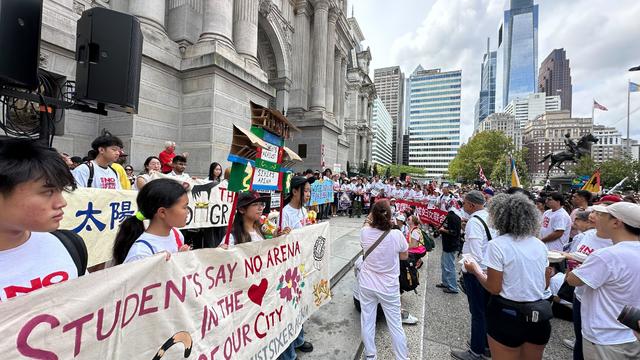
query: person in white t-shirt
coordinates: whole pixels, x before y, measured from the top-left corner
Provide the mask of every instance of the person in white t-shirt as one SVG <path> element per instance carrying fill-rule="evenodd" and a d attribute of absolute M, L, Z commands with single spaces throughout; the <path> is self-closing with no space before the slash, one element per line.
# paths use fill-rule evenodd
<path fill-rule="evenodd" d="M 282 211 L 282 231 L 284 232 L 301 228 L 309 224 L 309 220 L 307 216 L 307 211 L 304 206 L 310 200 L 311 194 L 311 184 L 316 181 L 314 177 L 306 178 L 302 176 L 294 176 L 290 182 L 290 192 L 285 199 L 285 206 Z M 309 352 L 313 352 L 313 344 L 304 340 L 304 329 L 302 329 L 298 335 L 284 352 L 279 357 L 280 360 L 292 360 L 297 358 L 296 351 Z"/>
<path fill-rule="evenodd" d="M 499 194 L 490 200 L 488 208 L 490 222 L 500 235 L 489 242 L 483 263 L 487 269 L 485 273 L 475 261 L 465 261 L 465 270 L 474 274 L 482 285 L 491 295 L 486 314 L 487 322 L 487 333 L 492 357 L 496 359 L 542 359 L 544 348 L 550 338 L 551 330 L 550 320 L 553 315 L 550 302 L 545 299 L 544 292 L 549 284 L 550 274 L 547 270 L 548 264 L 546 247 L 536 236 L 539 231 L 539 222 L 530 220 L 538 217 L 538 211 L 533 202 L 524 194 Z M 533 310 L 538 310 L 538 314 L 544 318 L 532 318 Z"/>
<path fill-rule="evenodd" d="M 238 194 L 237 208 L 229 239 L 229 245 L 233 245 L 264 240 L 260 227 L 260 219 L 263 213 L 268 197 L 262 196 L 256 191 L 244 192 Z M 228 246 L 224 245 L 221 247 L 225 248 Z"/>
<path fill-rule="evenodd" d="M 597 236 L 611 239 L 614 245 L 596 250 L 590 254 L 582 265 L 567 274 L 566 280 L 570 285 L 583 288 L 581 296 L 581 308 L 583 351 L 584 359 L 640 359 L 640 343 L 631 330 L 616 319 L 625 305 L 640 307 L 640 244 L 640 205 L 623 202 L 619 202 L 608 206 L 594 205 L 592 210 L 596 212 L 596 222 Z"/>
<path fill-rule="evenodd" d="M 480 191 L 474 190 L 466 194 L 463 201 L 463 208 L 469 219 L 465 227 L 465 240 L 462 251 L 463 255 L 479 264 L 482 270 L 487 270 L 483 262 L 485 257 L 488 241 L 496 236 L 496 231 L 489 227 L 488 214 L 484 207 L 485 201 L 484 195 Z M 462 360 L 470 360 L 480 359 L 482 355 L 488 352 L 488 346 L 486 328 L 486 311 L 489 295 L 474 275 L 466 272 L 463 267 L 463 281 L 471 315 L 471 330 L 470 349 L 466 351 L 452 350 L 450 356 Z"/>
<path fill-rule="evenodd" d="M 150 156 L 145 160 L 142 173 L 136 177 L 136 189 L 140 190 L 149 182 L 151 181 L 152 177 L 155 173 L 159 173 L 161 168 L 161 162 L 159 158 L 155 156 Z"/>
<path fill-rule="evenodd" d="M 550 194 L 546 199 L 546 204 L 549 209 L 543 215 L 540 235 L 541 239 L 547 246 L 548 250 L 563 251 L 563 246 L 569 243 L 569 239 L 571 227 L 571 219 L 569 215 L 563 207 L 564 203 L 564 198 L 562 194 L 558 192 L 555 192 Z"/>
<path fill-rule="evenodd" d="M 358 278 L 359 298 L 361 310 L 361 335 L 365 350 L 364 354 L 366 359 L 376 359 L 377 353 L 375 342 L 376 319 L 378 303 L 382 307 L 390 333 L 394 355 L 396 359 L 408 359 L 408 350 L 406 337 L 402 325 L 399 276 L 400 260 L 408 259 L 408 243 L 400 230 L 391 230 L 391 209 L 387 200 L 380 200 L 374 204 L 369 217 L 370 221 L 361 231 L 360 240 L 364 253 L 367 253 L 374 243 L 388 230 L 387 234 L 376 247 L 372 249 L 365 259 L 358 262 Z"/>
<path fill-rule="evenodd" d="M 117 137 L 106 132 L 94 140 L 91 145 L 93 151 L 97 154 L 95 159 L 90 161 L 75 168 L 72 172 L 78 187 L 88 187 L 102 189 L 122 189 L 117 171 L 110 166 L 118 160 L 122 152 L 123 144 L 121 140 Z"/>
<path fill-rule="evenodd" d="M 26 295 L 42 288 L 75 278 L 84 273 L 85 269 L 81 269 L 59 238 L 50 233 L 58 228 L 63 217 L 63 209 L 67 204 L 61 192 L 76 189 L 76 183 L 69 169 L 58 152 L 32 140 L 21 139 L 0 140 L 0 269 L 0 302 L 4 302 L 16 297 Z M 84 261 L 86 261 L 86 250 L 83 243 L 79 241 L 84 253 Z"/>
<path fill-rule="evenodd" d="M 563 253 L 567 260 L 569 270 L 576 268 L 590 255 L 595 251 L 613 245 L 612 239 L 605 239 L 597 236 L 597 229 L 595 229 L 596 213 L 592 211 L 578 211 L 575 215 L 574 228 L 579 232 L 574 238 L 572 244 L 572 249 L 570 253 Z M 582 349 L 583 345 L 582 336 L 581 307 L 582 295 L 585 289 L 584 287 L 577 287 L 574 291 L 574 298 L 572 308 L 575 339 L 573 350 L 575 359 L 584 359 Z"/>
<path fill-rule="evenodd" d="M 189 212 L 188 207 L 188 197 L 186 191 L 182 185 L 174 180 L 168 179 L 157 179 L 146 184 L 138 194 L 136 200 L 138 211 L 133 215 L 123 221 L 118 231 L 113 247 L 113 258 L 116 265 L 135 261 L 164 252 L 168 261 L 171 253 L 190 250 L 189 246 L 184 244 L 184 238 L 178 229 L 185 226 Z M 150 220 L 149 225 L 146 229 L 143 220 Z"/>
<path fill-rule="evenodd" d="M 175 177 L 181 180 L 190 180 L 191 178 L 188 173 L 185 172 L 187 164 L 187 158 L 181 155 L 176 155 L 172 161 L 172 165 L 173 169 L 170 174 L 170 175 Z"/>

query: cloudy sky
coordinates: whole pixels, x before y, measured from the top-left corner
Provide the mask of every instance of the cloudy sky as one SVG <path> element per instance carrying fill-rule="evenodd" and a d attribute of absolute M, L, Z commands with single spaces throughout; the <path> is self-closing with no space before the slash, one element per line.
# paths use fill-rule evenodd
<path fill-rule="evenodd" d="M 463 78 L 462 97 L 462 138 L 464 142 L 473 132 L 473 109 L 478 96 L 480 76 L 480 64 L 486 48 L 486 38 L 491 36 L 492 50 L 495 50 L 496 33 L 508 0 L 350 0 L 349 16 L 353 10 L 366 38 L 365 45 L 370 46 L 373 59 L 371 69 L 399 64 L 407 77 L 420 63 L 425 68 L 462 69 Z M 596 111 L 596 123 L 615 126 L 626 135 L 627 80 L 640 83 L 640 72 L 627 72 L 630 67 L 640 65 L 640 0 L 534 0 L 539 5 L 538 64 L 555 48 L 565 48 L 570 62 L 573 87 L 573 116 L 590 117 L 592 98 L 607 107 L 609 112 Z M 631 93 L 631 138 L 640 139 L 640 93 Z"/>

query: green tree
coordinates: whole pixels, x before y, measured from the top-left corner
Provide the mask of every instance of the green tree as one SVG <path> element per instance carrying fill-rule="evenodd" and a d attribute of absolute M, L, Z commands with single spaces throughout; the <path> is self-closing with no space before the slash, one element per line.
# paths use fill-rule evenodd
<path fill-rule="evenodd" d="M 525 160 L 528 149 L 524 148 L 521 150 L 514 151 L 510 157 L 509 154 L 503 154 L 495 161 L 493 170 L 488 179 L 493 183 L 508 187 L 511 187 L 511 167 L 510 162 L 511 156 L 515 159 L 518 175 L 522 186 L 526 187 L 530 186 L 530 179 L 527 166 Z"/>
<path fill-rule="evenodd" d="M 485 131 L 477 134 L 469 140 L 467 144 L 461 146 L 455 158 L 450 162 L 448 170 L 450 177 L 464 183 L 471 183 L 478 179 L 479 166 L 481 166 L 485 175 L 491 175 L 498 164 L 500 159 L 503 159 L 502 165 L 507 163 L 503 161 L 509 153 L 514 153 L 515 149 L 512 140 L 503 133 L 499 131 Z M 502 168 L 502 174 L 504 174 L 504 167 L 498 166 Z"/>
<path fill-rule="evenodd" d="M 598 165 L 594 161 L 591 156 L 583 156 L 578 160 L 577 164 L 573 167 L 573 171 L 576 176 L 591 176 L 595 171 Z"/>
<path fill-rule="evenodd" d="M 416 167 L 404 165 L 391 164 L 389 165 L 383 165 L 377 164 L 376 166 L 379 174 L 385 174 L 388 178 L 389 176 L 396 177 L 400 176 L 401 173 L 405 173 L 409 175 L 421 175 L 425 173 L 424 169 Z"/>
<path fill-rule="evenodd" d="M 601 180 L 601 185 L 606 188 L 611 188 L 614 186 L 627 176 L 627 180 L 620 190 L 625 189 L 631 189 L 635 191 L 639 191 L 640 185 L 639 177 L 640 175 L 640 166 L 639 162 L 634 160 L 627 156 L 622 158 L 608 160 L 600 164 Z"/>

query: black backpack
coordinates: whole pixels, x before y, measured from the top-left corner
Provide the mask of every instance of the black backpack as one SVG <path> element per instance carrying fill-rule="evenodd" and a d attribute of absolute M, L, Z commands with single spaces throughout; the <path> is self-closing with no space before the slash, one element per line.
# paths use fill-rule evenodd
<path fill-rule="evenodd" d="M 399 275 L 400 288 L 402 292 L 406 292 L 415 290 L 419 284 L 419 274 L 414 262 L 410 259 L 405 260 L 400 260 L 400 277 Z"/>
<path fill-rule="evenodd" d="M 77 268 L 78 276 L 82 276 L 85 275 L 88 263 L 88 254 L 86 246 L 82 238 L 74 232 L 70 230 L 57 230 L 50 233 L 57 237 L 61 242 L 69 253 Z"/>

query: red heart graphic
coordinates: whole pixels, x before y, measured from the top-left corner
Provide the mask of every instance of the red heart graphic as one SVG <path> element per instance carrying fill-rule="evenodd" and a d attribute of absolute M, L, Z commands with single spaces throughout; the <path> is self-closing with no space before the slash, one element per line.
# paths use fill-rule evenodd
<path fill-rule="evenodd" d="M 268 282 L 266 279 L 262 279 L 259 285 L 251 285 L 248 290 L 248 296 L 250 300 L 259 306 L 263 305 L 262 304 L 262 301 L 268 286 Z"/>

